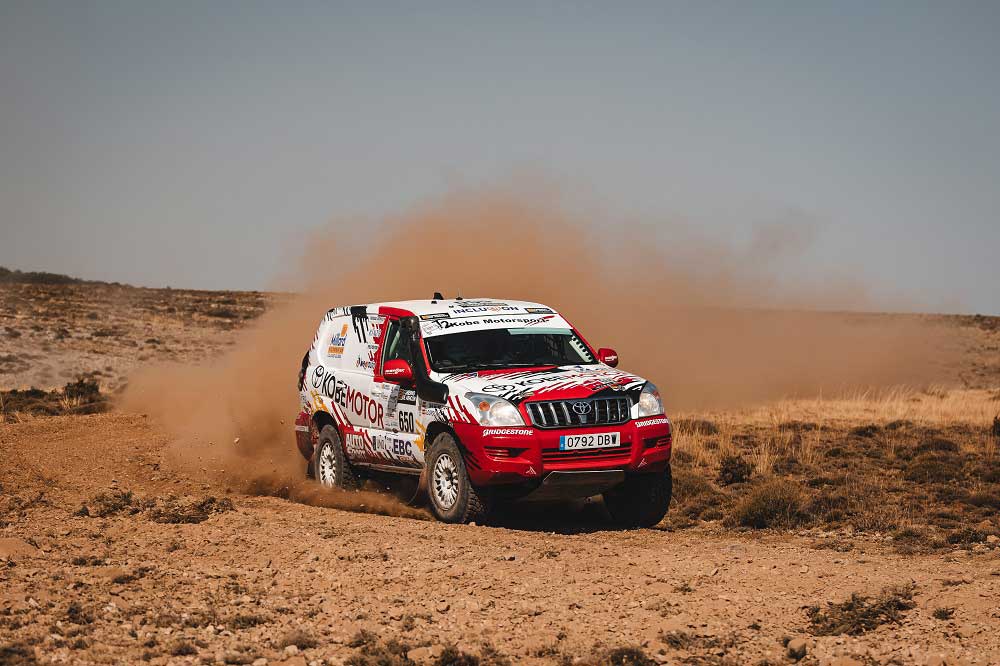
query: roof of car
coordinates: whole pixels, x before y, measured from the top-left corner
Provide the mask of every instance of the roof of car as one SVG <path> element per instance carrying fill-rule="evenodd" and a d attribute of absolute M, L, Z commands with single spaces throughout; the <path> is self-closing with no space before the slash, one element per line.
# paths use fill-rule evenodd
<path fill-rule="evenodd" d="M 471 314 L 472 312 L 527 313 L 531 310 L 546 310 L 554 313 L 555 310 L 545 305 L 532 302 L 503 299 L 481 298 L 462 298 L 460 299 L 433 299 L 372 303 L 367 306 L 369 312 L 374 313 L 381 307 L 391 307 L 409 311 L 418 316 L 440 313 L 452 313 Z"/>

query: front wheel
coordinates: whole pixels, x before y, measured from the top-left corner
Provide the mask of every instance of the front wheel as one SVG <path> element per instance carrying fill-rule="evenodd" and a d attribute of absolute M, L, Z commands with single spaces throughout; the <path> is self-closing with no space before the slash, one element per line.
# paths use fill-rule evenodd
<path fill-rule="evenodd" d="M 427 483 L 431 509 L 435 516 L 444 523 L 464 523 L 483 520 L 489 512 L 489 506 L 485 494 L 471 484 L 462 454 L 453 435 L 447 432 L 442 432 L 434 438 L 425 461 L 428 477 Z"/>
<path fill-rule="evenodd" d="M 669 465 L 662 473 L 632 474 L 621 484 L 603 494 L 605 505 L 615 522 L 627 528 L 647 528 L 658 524 L 667 513 L 672 494 L 672 477 Z"/>

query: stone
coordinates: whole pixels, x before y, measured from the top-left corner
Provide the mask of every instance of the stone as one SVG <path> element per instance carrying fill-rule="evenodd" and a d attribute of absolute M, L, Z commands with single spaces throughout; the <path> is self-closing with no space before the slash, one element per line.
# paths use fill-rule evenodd
<path fill-rule="evenodd" d="M 443 601 L 437 604 L 436 609 L 439 613 L 444 613 L 448 612 L 450 608 L 450 603 Z"/>
<path fill-rule="evenodd" d="M 787 656 L 793 660 L 798 661 L 805 657 L 807 653 L 807 645 L 805 640 L 801 638 L 797 638 L 789 641 L 787 645 Z"/>
<path fill-rule="evenodd" d="M 412 661 L 417 662 L 427 661 L 431 659 L 431 648 L 426 646 L 411 649 L 407 653 L 407 658 Z"/>
<path fill-rule="evenodd" d="M 4 538 L 0 539 L 0 560 L 4 560 L 9 558 L 15 560 L 20 557 L 27 556 L 34 554 L 37 550 L 34 546 L 21 539 L 12 537 L 10 538 Z"/>
<path fill-rule="evenodd" d="M 989 534 L 986 539 L 986 543 L 993 545 L 1000 543 L 1000 537 L 994 534 Z"/>

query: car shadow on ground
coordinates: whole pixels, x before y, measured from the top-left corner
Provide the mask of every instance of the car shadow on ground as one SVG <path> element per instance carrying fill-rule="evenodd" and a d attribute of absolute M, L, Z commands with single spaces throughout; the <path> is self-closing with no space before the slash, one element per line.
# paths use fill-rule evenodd
<path fill-rule="evenodd" d="M 554 502 L 507 502 L 496 506 L 490 514 L 489 521 L 490 526 L 527 531 L 541 531 L 567 535 L 591 533 L 605 531 L 622 531 L 623 529 L 612 521 L 601 500 L 596 497 L 585 500 Z"/>

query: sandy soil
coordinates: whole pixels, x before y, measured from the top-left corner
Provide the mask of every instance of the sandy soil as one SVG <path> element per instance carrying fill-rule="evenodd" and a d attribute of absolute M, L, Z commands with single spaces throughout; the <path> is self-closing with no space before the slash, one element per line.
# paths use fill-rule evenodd
<path fill-rule="evenodd" d="M 734 411 L 677 413 L 674 505 L 659 529 L 630 532 L 612 530 L 599 503 L 507 509 L 489 526 L 446 526 L 386 496 L 342 496 L 280 473 L 249 485 L 204 452 L 241 436 L 246 448 L 262 425 L 288 436 L 280 394 L 308 334 L 289 336 L 288 325 L 241 338 L 239 331 L 284 297 L 272 294 L 186 291 L 99 284 L 0 284 L 0 388 L 57 388 L 84 375 L 115 396 L 135 371 L 164 360 L 191 364 L 245 347 L 252 353 L 223 362 L 222 384 L 270 356 L 272 366 L 243 393 L 223 397 L 197 373 L 173 387 L 182 412 L 202 401 L 219 410 L 256 417 L 181 438 L 140 413 L 39 417 L 30 410 L 0 409 L 0 665 L 44 663 L 199 663 L 384 666 L 430 663 L 440 666 L 522 664 L 855 664 L 1000 663 L 1000 479 L 996 464 L 1000 434 L 1000 318 L 892 316 L 950 329 L 948 365 L 932 369 L 944 387 L 924 386 L 884 396 L 862 393 L 840 403 L 787 401 Z M 774 481 L 801 514 L 771 530 L 741 528 L 759 500 L 767 514 Z M 239 471 L 273 469 L 271 456 L 298 455 L 277 436 L 253 460 L 221 456 Z M 311 329 L 318 308 L 308 303 L 296 325 Z M 817 617 L 847 622 L 824 636 Z M 56 403 L 72 402 L 62 390 L 48 397 Z"/>
<path fill-rule="evenodd" d="M 817 531 L 783 534 L 726 532 L 719 529 L 612 531 L 594 506 L 539 510 L 499 520 L 499 527 L 450 526 L 424 520 L 325 509 L 271 497 L 232 495 L 236 507 L 191 524 L 158 523 L 150 509 L 104 517 L 75 515 L 100 492 L 133 489 L 140 498 L 161 503 L 170 495 L 198 500 L 227 490 L 175 472 L 164 462 L 166 439 L 143 416 L 111 414 L 33 420 L 0 428 L 0 521 L 0 663 L 199 663 L 404 663 L 408 654 L 418 662 L 458 663 L 446 645 L 477 656 L 486 644 L 485 663 L 565 663 L 595 661 L 619 646 L 638 646 L 656 663 L 788 663 L 784 641 L 806 639 L 806 663 L 923 663 L 944 652 L 952 663 L 1000 663 L 1000 549 L 956 550 L 945 556 L 897 556 L 876 539 L 859 539 L 850 553 L 821 547 L 827 535 Z M 809 635 L 807 608 L 906 583 L 915 583 L 914 608 L 904 612 L 900 624 L 889 623 L 859 637 Z M 952 619 L 934 619 L 939 608 L 955 608 Z"/>

